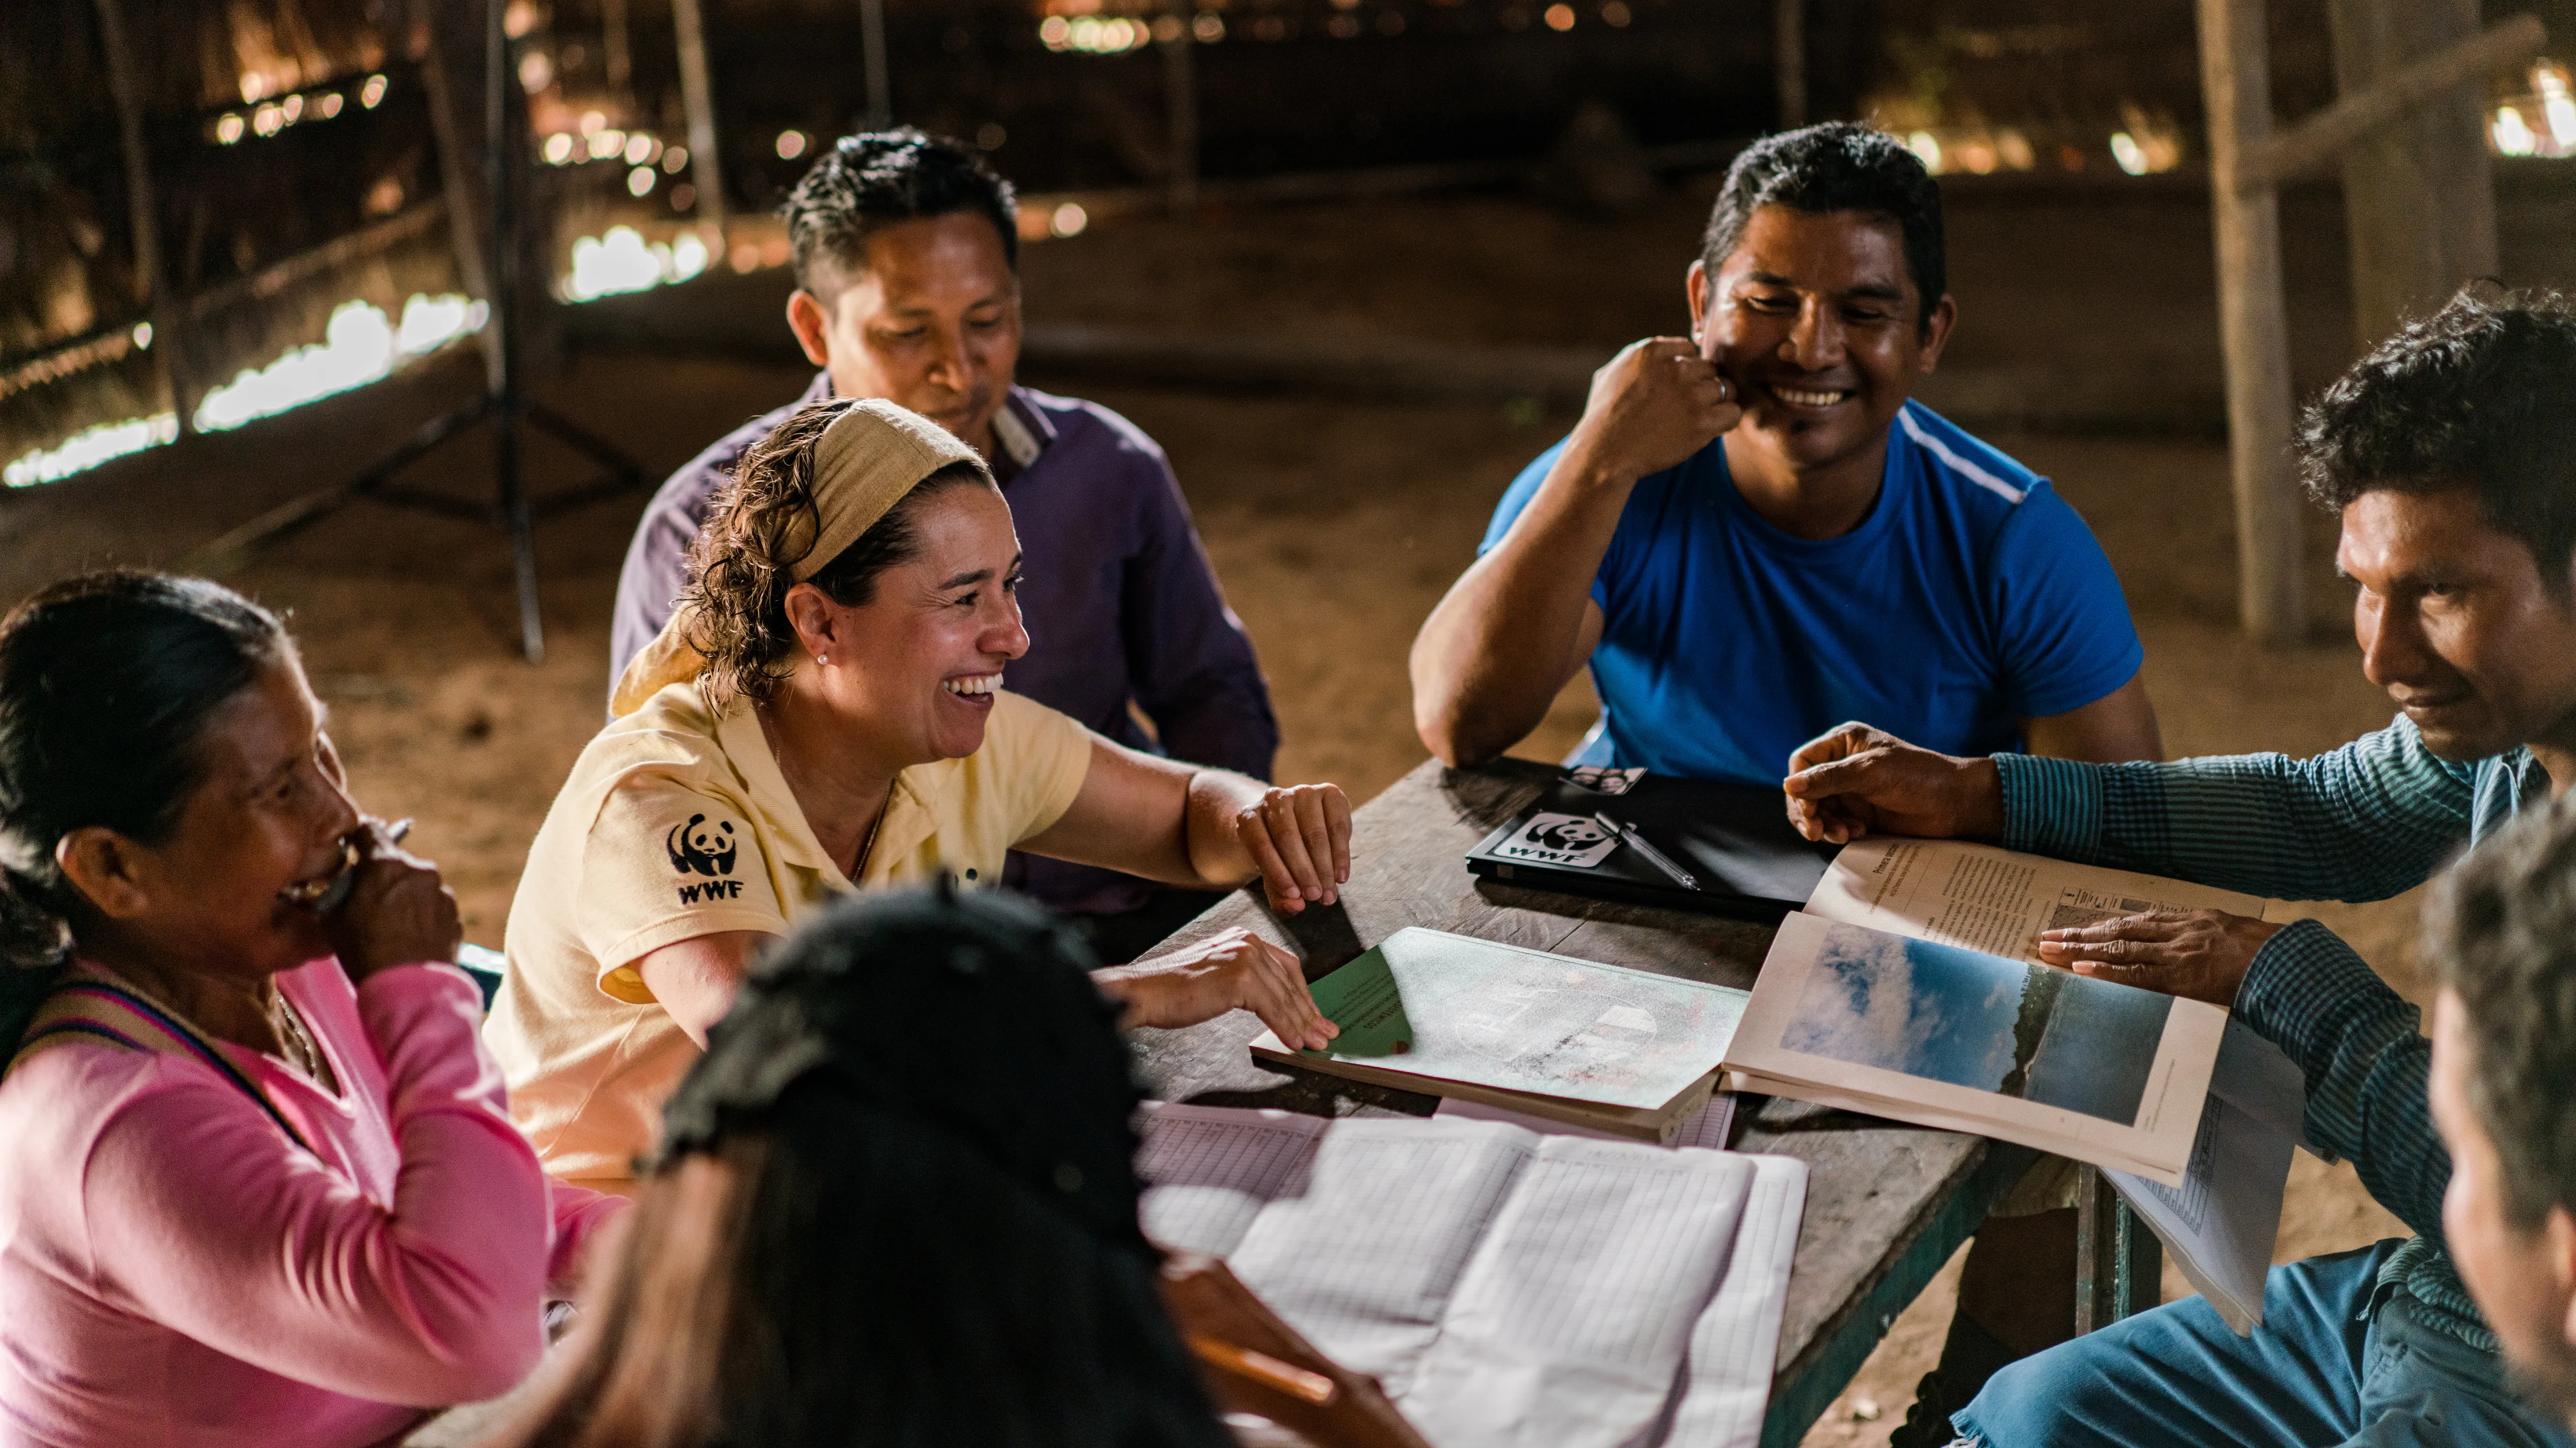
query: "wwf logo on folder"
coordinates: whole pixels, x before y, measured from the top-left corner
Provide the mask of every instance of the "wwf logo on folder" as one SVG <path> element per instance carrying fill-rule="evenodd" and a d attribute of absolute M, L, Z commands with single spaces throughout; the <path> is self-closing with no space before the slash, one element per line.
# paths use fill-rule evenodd
<path fill-rule="evenodd" d="M 1557 772 L 1509 819 L 1494 827 L 1464 858 L 1469 871 L 1502 884 L 1660 906 L 1771 919 L 1803 903 L 1840 847 L 1805 842 L 1787 822 L 1780 789 L 1656 775 L 1636 768 L 1579 768 Z"/>
<path fill-rule="evenodd" d="M 1529 818 L 1518 831 L 1492 847 L 1490 853 L 1496 858 L 1582 869 L 1593 869 L 1618 848 L 1619 841 L 1592 819 L 1572 814 L 1540 813 Z"/>

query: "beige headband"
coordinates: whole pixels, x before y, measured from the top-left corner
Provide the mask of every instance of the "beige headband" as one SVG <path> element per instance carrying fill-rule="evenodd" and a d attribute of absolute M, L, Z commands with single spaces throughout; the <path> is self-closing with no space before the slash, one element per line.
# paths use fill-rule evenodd
<path fill-rule="evenodd" d="M 988 466 L 977 452 L 936 423 L 881 398 L 854 401 L 816 440 L 812 483 L 818 534 L 789 570 L 794 581 L 807 582 L 886 515 L 912 489 L 944 469 L 965 463 L 989 478 Z"/>
<path fill-rule="evenodd" d="M 793 581 L 806 582 L 844 552 L 919 484 L 953 465 L 968 464 L 990 481 L 989 465 L 972 448 L 936 424 L 887 400 L 861 399 L 850 403 L 816 440 L 813 472 L 814 536 L 788 570 Z M 667 685 L 696 678 L 705 660 L 687 640 L 686 609 L 676 609 L 655 640 L 628 665 L 612 693 L 611 717 L 629 714 Z"/>

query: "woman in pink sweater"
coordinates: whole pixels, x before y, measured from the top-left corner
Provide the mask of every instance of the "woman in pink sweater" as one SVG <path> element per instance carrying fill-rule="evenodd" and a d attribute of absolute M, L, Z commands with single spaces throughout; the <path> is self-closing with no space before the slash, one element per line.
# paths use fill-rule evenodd
<path fill-rule="evenodd" d="M 17 1049 L 0 1081 L 0 1445 L 259 1445 L 263 1448 L 361 1448 L 397 1437 L 434 1406 L 498 1395 L 521 1379 L 543 1351 L 542 1307 L 589 1228 L 614 1204 L 550 1184 L 507 1118 L 499 1076 L 478 1046 L 479 993 L 452 962 L 460 933 L 454 903 L 430 865 L 404 853 L 352 804 L 291 643 L 272 615 L 212 583 L 113 573 L 48 588 L 0 622 L 0 995 L 17 1000 L 0 1032 Z"/>

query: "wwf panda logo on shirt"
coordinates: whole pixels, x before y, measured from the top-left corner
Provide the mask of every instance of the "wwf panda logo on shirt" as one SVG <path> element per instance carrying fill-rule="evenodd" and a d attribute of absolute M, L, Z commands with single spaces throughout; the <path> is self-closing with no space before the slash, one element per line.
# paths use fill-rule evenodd
<path fill-rule="evenodd" d="M 674 870 L 683 876 L 677 887 L 680 903 L 691 904 L 706 900 L 738 898 L 741 886 L 737 881 L 716 879 L 731 874 L 740 849 L 731 820 L 719 820 L 710 825 L 705 814 L 694 814 L 665 834 L 665 848 Z M 689 876 L 704 876 L 710 883 L 696 883 Z"/>

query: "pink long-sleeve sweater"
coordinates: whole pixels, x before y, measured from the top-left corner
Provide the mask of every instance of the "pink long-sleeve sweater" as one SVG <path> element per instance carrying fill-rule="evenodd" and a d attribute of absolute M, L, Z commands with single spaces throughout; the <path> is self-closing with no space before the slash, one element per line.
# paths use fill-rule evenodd
<path fill-rule="evenodd" d="M 319 1155 L 298 1148 L 242 1090 L 199 1060 L 83 1039 L 34 1052 L 0 1080 L 0 1445 L 362 1448 L 404 1431 L 429 1407 L 492 1397 L 519 1382 L 543 1351 L 540 1306 L 550 1282 L 562 1282 L 587 1233 L 621 1204 L 550 1182 L 507 1116 L 500 1074 L 480 1046 L 478 990 L 454 967 L 415 964 L 380 971 L 354 990 L 336 960 L 324 959 L 277 978 L 325 1053 L 342 1092 L 337 1098 L 274 1058 L 222 1045 Z"/>

